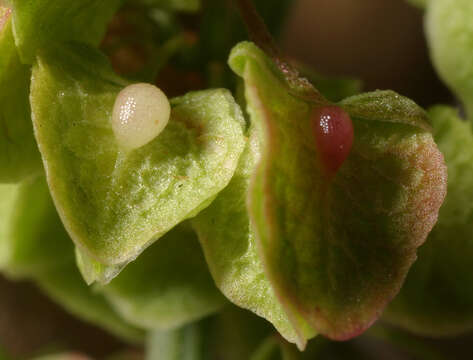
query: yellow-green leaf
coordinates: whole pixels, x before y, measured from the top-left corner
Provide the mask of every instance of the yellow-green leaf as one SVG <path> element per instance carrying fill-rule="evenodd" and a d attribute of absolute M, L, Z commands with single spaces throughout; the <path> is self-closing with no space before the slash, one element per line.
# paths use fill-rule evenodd
<path fill-rule="evenodd" d="M 170 122 L 160 135 L 145 146 L 127 153 L 120 151 L 111 128 L 111 114 L 115 97 L 121 88 L 117 78 L 100 55 L 89 49 L 74 47 L 43 54 L 34 67 L 31 98 L 35 131 L 52 195 L 66 228 L 81 252 L 82 265 L 91 265 L 83 272 L 89 274 L 89 281 L 107 282 L 147 247 L 184 219 L 192 217 L 208 204 L 231 180 L 244 145 L 243 127 L 244 121 L 240 109 L 228 91 L 219 89 L 192 93 L 171 101 L 172 109 Z"/>

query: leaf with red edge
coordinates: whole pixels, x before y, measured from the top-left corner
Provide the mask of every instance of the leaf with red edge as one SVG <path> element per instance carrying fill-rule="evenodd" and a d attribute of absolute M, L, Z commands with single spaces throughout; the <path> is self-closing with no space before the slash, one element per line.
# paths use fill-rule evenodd
<path fill-rule="evenodd" d="M 446 192 L 446 169 L 443 158 L 427 128 L 425 113 L 412 102 L 389 99 L 390 93 L 381 101 L 395 108 L 396 121 L 389 109 L 378 111 L 379 94 L 373 93 L 343 102 L 352 118 L 355 136 L 351 152 L 334 176 L 328 178 L 318 158 L 320 154 L 311 127 L 311 113 L 316 105 L 299 98 L 288 88 L 283 76 L 266 55 L 251 43 L 242 43 L 235 47 L 230 57 L 230 65 L 245 81 L 248 111 L 254 125 L 262 129 L 261 159 L 253 175 L 249 197 L 249 210 L 255 226 L 258 246 L 265 266 L 265 271 L 280 302 L 299 334 L 303 333 L 302 320 L 308 322 L 316 331 L 333 339 L 344 340 L 360 334 L 376 320 L 388 302 L 397 294 L 408 271 L 416 256 L 416 250 L 423 242 L 435 223 Z"/>
<path fill-rule="evenodd" d="M 419 250 L 418 259 L 411 269 L 399 294 L 390 305 L 383 316 L 384 319 L 411 332 L 429 337 L 452 336 L 473 330 L 473 264 L 472 259 L 473 253 L 473 136 L 470 124 L 459 117 L 457 110 L 446 106 L 436 106 L 429 111 L 433 126 L 434 137 L 445 158 L 449 172 L 448 192 L 445 202 L 440 211 L 438 222 L 430 234 L 426 243 Z"/>

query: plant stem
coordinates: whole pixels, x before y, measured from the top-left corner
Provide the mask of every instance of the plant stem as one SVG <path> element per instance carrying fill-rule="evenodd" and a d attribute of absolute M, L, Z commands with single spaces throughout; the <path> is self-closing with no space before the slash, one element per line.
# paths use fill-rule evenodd
<path fill-rule="evenodd" d="M 249 32 L 251 40 L 255 42 L 258 46 L 270 56 L 274 58 L 280 58 L 280 52 L 276 45 L 263 20 L 257 11 L 254 5 L 251 0 L 237 0 L 237 4 L 239 8 L 240 12 Z"/>
<path fill-rule="evenodd" d="M 255 42 L 265 53 L 273 59 L 276 65 L 283 74 L 290 87 L 295 93 L 294 95 L 307 101 L 319 104 L 327 104 L 328 102 L 312 84 L 306 79 L 300 76 L 299 71 L 294 67 L 285 61 L 279 49 L 276 45 L 270 33 L 263 20 L 257 11 L 252 0 L 235 0 L 241 15 L 247 27 L 251 40 Z"/>

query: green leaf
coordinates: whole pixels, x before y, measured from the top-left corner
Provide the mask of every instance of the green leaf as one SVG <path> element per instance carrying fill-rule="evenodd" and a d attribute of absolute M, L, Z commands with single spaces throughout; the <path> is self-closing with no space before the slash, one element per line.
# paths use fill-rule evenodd
<path fill-rule="evenodd" d="M 423 9 L 423 8 L 427 7 L 427 5 L 430 0 L 407 0 L 407 2 L 414 6 L 418 7 Z"/>
<path fill-rule="evenodd" d="M 143 331 L 134 327 L 123 320 L 112 308 L 103 295 L 93 292 L 84 282 L 74 262 L 72 261 L 66 265 L 48 273 L 35 277 L 38 286 L 50 297 L 73 315 L 81 319 L 101 327 L 113 334 L 123 339 L 132 343 L 141 343 L 145 335 Z M 51 254 L 49 258 L 57 256 L 56 252 Z"/>
<path fill-rule="evenodd" d="M 71 41 L 84 43 L 92 45 L 98 45 L 103 37 L 108 23 L 116 11 L 120 7 L 124 0 L 76 0 L 72 1 L 64 0 L 11 0 L 13 8 L 13 19 L 15 39 L 22 61 L 32 65 L 39 50 L 50 48 L 58 43 Z"/>
<path fill-rule="evenodd" d="M 52 271 L 65 264 L 74 260 L 73 253 L 73 247 L 60 221 L 50 195 L 44 177 L 37 177 L 33 179 L 29 179 L 18 185 L 0 185 L 0 269 L 13 278 L 37 276 Z"/>
<path fill-rule="evenodd" d="M 170 331 L 155 331 L 150 334 L 148 338 L 146 360 L 153 360 L 158 359 L 163 360 L 204 360 L 208 358 L 203 355 L 203 344 L 205 336 L 200 324 L 192 324 L 182 328 Z"/>
<path fill-rule="evenodd" d="M 56 354 L 51 354 L 38 357 L 36 357 L 31 360 L 93 360 L 90 358 L 85 356 L 85 355 L 77 353 L 60 353 Z"/>
<path fill-rule="evenodd" d="M 233 50 L 229 65 L 245 80 L 248 109 L 252 122 L 263 130 L 261 159 L 253 176 L 249 196 L 250 213 L 256 229 L 258 246 L 264 261 L 265 271 L 293 325 L 301 335 L 305 320 L 317 331 L 333 339 L 345 339 L 358 335 L 377 319 L 384 307 L 398 291 L 416 255 L 417 247 L 421 245 L 436 221 L 438 210 L 444 199 L 446 187 L 446 171 L 443 159 L 430 134 L 413 124 L 392 122 L 390 114 L 379 121 L 352 117 L 355 130 L 355 140 L 351 153 L 334 178 L 328 180 L 318 162 L 315 140 L 312 134 L 310 114 L 312 106 L 290 93 L 268 58 L 251 43 L 242 43 Z"/>
<path fill-rule="evenodd" d="M 12 360 L 12 359 L 8 354 L 4 348 L 2 343 L 0 346 L 0 359 L 3 360 Z"/>
<path fill-rule="evenodd" d="M 251 354 L 256 350 L 261 342 L 268 336 L 274 332 L 274 328 L 266 321 L 250 312 L 235 306 L 229 305 L 211 319 L 211 324 L 210 329 L 207 329 L 207 345 L 215 356 L 211 359 L 239 360 L 244 359 L 249 359 Z"/>
<path fill-rule="evenodd" d="M 470 60 L 473 54 L 473 28 L 471 25 L 471 18 L 473 14 L 473 2 L 469 0 L 429 0 L 426 12 L 426 34 L 430 50 L 431 58 L 439 75 L 444 81 L 461 99 L 465 105 L 469 119 L 473 120 L 473 64 Z"/>
<path fill-rule="evenodd" d="M 377 91 L 366 93 L 353 96 L 343 100 L 340 104 L 352 117 L 367 120 L 398 123 L 414 126 L 427 131 L 431 131 L 431 127 L 425 110 L 416 105 L 413 101 L 390 90 L 382 91 Z"/>
<path fill-rule="evenodd" d="M 48 295 L 75 315 L 85 320 L 103 327 L 113 333 L 128 340 L 135 342 L 142 338 L 142 332 L 127 324 L 115 313 L 102 295 L 93 293 L 83 281 L 75 265 L 73 246 L 61 222 L 53 204 L 44 177 L 38 177 L 33 180 L 28 180 L 19 185 L 0 185 L 0 267 L 3 272 L 15 278 L 21 277 L 35 280 Z"/>
<path fill-rule="evenodd" d="M 173 10 L 189 12 L 193 12 L 198 11 L 201 5 L 201 0 L 130 0 L 130 2 L 135 3 L 139 3 L 145 6 L 162 8 L 168 10 Z"/>
<path fill-rule="evenodd" d="M 221 359 L 230 360 L 236 360 L 249 359 L 251 355 L 259 346 L 262 341 L 275 331 L 266 321 L 243 309 L 228 304 L 225 308 L 217 314 L 181 328 L 169 331 L 155 331 L 150 333 L 147 350 L 147 359 L 177 360 L 194 359 L 217 360 Z"/>
<path fill-rule="evenodd" d="M 368 346 L 366 351 L 361 351 L 360 346 L 355 343 L 348 341 L 344 342 L 330 341 L 322 337 L 318 337 L 309 341 L 305 350 L 301 352 L 294 345 L 287 342 L 281 338 L 273 334 L 264 341 L 260 345 L 252 355 L 250 360 L 315 360 L 319 359 L 342 360 L 348 359 L 353 360 L 366 360 L 372 355 L 373 351 L 372 346 Z"/>
<path fill-rule="evenodd" d="M 202 211 L 192 222 L 197 232 L 213 277 L 218 287 L 230 301 L 239 306 L 250 310 L 271 322 L 276 328 L 288 341 L 296 342 L 298 337 L 276 296 L 266 275 L 258 253 L 254 232 L 248 214 L 246 206 L 246 199 L 249 189 L 250 178 L 259 159 L 260 153 L 259 134 L 253 125 L 249 131 L 249 137 L 245 151 L 241 157 L 237 170 L 230 183 L 219 195 L 208 208 Z M 306 338 L 314 336 L 312 332 L 304 334 Z"/>
<path fill-rule="evenodd" d="M 250 360 L 283 360 L 281 354 L 281 347 L 280 342 L 277 337 L 273 335 L 273 336 L 268 337 L 252 355 Z"/>
<path fill-rule="evenodd" d="M 208 271 L 206 263 L 196 236 L 192 229 L 184 225 L 179 225 L 144 252 L 136 261 L 132 263 L 108 285 L 99 288 L 117 311 L 131 324 L 148 329 L 160 329 L 164 330 L 178 327 L 199 319 L 220 309 L 226 301 L 216 288 Z"/>
<path fill-rule="evenodd" d="M 469 123 L 460 119 L 456 110 L 445 106 L 436 106 L 429 111 L 432 120 L 435 140 L 443 153 L 448 167 L 449 180 L 446 200 L 440 211 L 438 222 L 432 231 L 427 241 L 419 250 L 418 259 L 410 271 L 401 291 L 388 308 L 384 318 L 415 333 L 430 336 L 451 336 L 473 329 L 473 288 L 469 285 L 473 284 L 473 272 L 471 259 L 473 255 L 473 136 Z"/>
<path fill-rule="evenodd" d="M 347 97 L 356 95 L 361 92 L 362 86 L 362 82 L 358 79 L 346 77 L 342 77 L 326 76 L 316 72 L 306 65 L 297 64 L 297 67 L 300 71 L 302 76 L 306 77 L 328 100 L 335 102 L 340 101 Z"/>
<path fill-rule="evenodd" d="M 115 97 L 121 88 L 115 81 L 109 69 L 98 56 L 80 56 L 75 49 L 57 50 L 53 53 L 45 53 L 34 68 L 31 98 L 36 136 L 46 169 L 49 186 L 66 228 L 84 256 L 112 268 L 120 268 L 136 258 L 144 249 L 184 219 L 192 217 L 208 204 L 230 181 L 244 146 L 243 128 L 244 122 L 240 109 L 227 90 L 211 90 L 193 93 L 173 100 L 171 120 L 165 130 L 155 139 L 145 146 L 127 154 L 120 152 L 111 129 L 111 113 Z M 109 271 L 99 271 L 95 278 L 101 281 L 112 280 L 102 276 Z"/>
<path fill-rule="evenodd" d="M 17 182 L 34 173 L 41 171 L 41 163 L 36 143 L 34 139 L 30 112 L 29 97 L 29 88 L 31 72 L 29 67 L 21 64 L 14 42 L 11 24 L 9 19 L 0 33 L 0 147 L 0 183 L 11 182 Z"/>
<path fill-rule="evenodd" d="M 18 195 L 19 186 L 15 184 L 2 184 L 0 187 L 0 267 L 4 270 L 9 260 L 10 256 L 10 245 L 8 240 L 10 224 L 11 213 Z"/>

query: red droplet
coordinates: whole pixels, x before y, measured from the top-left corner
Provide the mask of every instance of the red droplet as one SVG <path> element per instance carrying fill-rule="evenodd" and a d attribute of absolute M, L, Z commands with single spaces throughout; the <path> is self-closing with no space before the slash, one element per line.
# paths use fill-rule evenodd
<path fill-rule="evenodd" d="M 348 113 L 341 108 L 336 106 L 326 106 L 313 109 L 311 115 L 311 120 L 313 132 L 316 142 L 319 158 L 328 176 L 333 176 L 338 170 L 348 156 L 353 145 L 354 135 L 353 123 Z"/>

